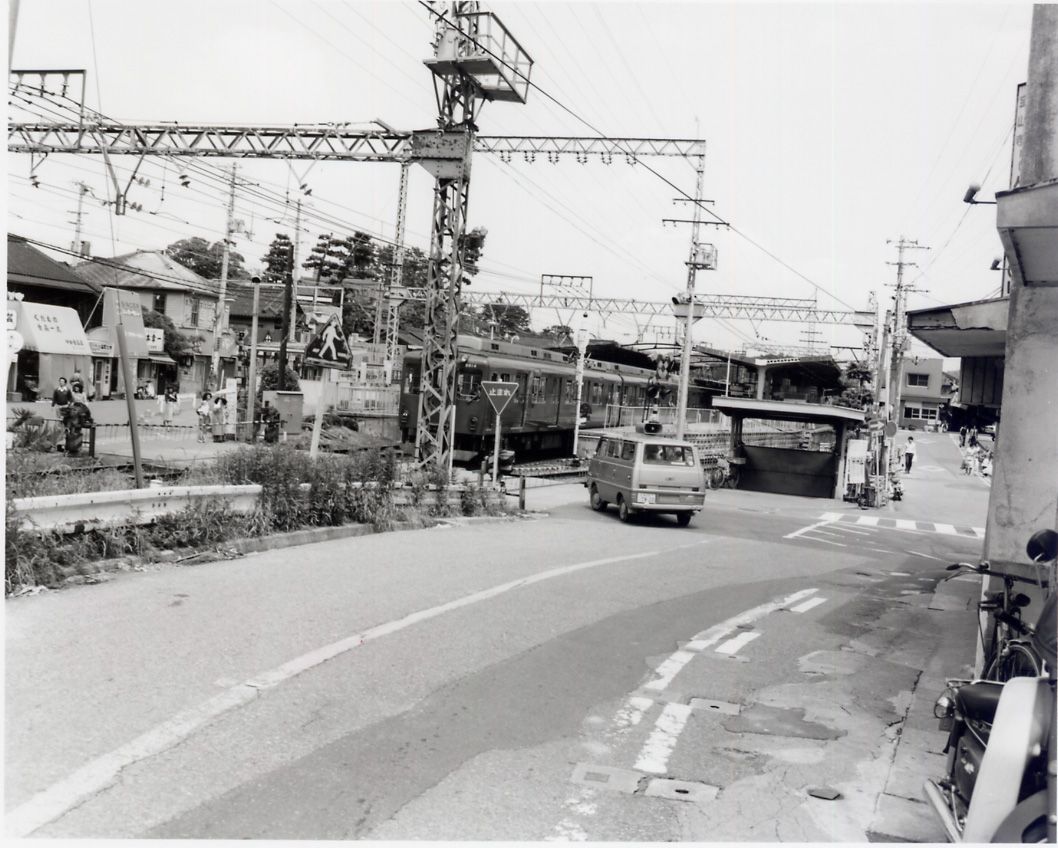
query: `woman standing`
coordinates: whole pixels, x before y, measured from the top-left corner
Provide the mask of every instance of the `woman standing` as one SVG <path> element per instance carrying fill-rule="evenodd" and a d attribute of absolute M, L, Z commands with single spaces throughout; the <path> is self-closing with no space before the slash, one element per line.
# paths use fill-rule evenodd
<path fill-rule="evenodd" d="M 166 388 L 163 399 L 163 420 L 164 426 L 171 426 L 175 415 L 179 410 L 179 398 L 176 387 L 171 385 Z"/>
<path fill-rule="evenodd" d="M 221 442 L 224 438 L 224 426 L 226 413 L 227 401 L 224 397 L 218 396 L 215 400 L 211 412 L 212 435 L 214 442 Z"/>
<path fill-rule="evenodd" d="M 196 411 L 198 417 L 199 429 L 197 441 L 201 443 L 206 442 L 211 429 L 211 404 L 212 394 L 208 391 L 203 391 L 200 404 Z"/>

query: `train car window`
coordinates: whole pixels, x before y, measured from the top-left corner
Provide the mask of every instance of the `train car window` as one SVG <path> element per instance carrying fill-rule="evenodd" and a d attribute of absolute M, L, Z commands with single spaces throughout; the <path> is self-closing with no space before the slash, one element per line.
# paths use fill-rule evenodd
<path fill-rule="evenodd" d="M 621 454 L 621 459 L 630 461 L 634 459 L 635 455 L 636 444 L 633 442 L 625 442 L 622 447 Z"/>
<path fill-rule="evenodd" d="M 499 380 L 503 382 L 511 382 L 510 373 L 503 372 L 505 373 L 501 373 Z"/>
<path fill-rule="evenodd" d="M 467 396 L 474 396 L 478 393 L 478 389 L 480 384 L 480 373 L 476 371 L 464 371 L 459 374 L 457 389 L 458 393 Z"/>
<path fill-rule="evenodd" d="M 599 442 L 596 453 L 597 456 L 603 457 L 607 455 L 608 446 L 611 441 L 603 437 Z"/>
<path fill-rule="evenodd" d="M 531 381 L 529 396 L 534 403 L 543 400 L 544 391 L 543 388 L 543 378 L 538 374 L 533 374 Z"/>
<path fill-rule="evenodd" d="M 569 379 L 565 379 L 565 384 L 564 397 L 566 401 L 574 401 L 573 381 Z"/>

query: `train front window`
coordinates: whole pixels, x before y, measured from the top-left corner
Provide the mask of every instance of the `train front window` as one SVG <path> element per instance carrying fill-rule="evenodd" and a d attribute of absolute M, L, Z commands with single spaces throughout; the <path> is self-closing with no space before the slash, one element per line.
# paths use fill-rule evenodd
<path fill-rule="evenodd" d="M 694 466 L 693 450 L 689 446 L 649 443 L 644 446 L 644 462 L 650 464 L 657 464 L 679 466 Z"/>
<path fill-rule="evenodd" d="M 418 373 L 414 369 L 410 369 L 405 373 L 404 393 L 409 394 L 419 394 L 419 386 Z"/>

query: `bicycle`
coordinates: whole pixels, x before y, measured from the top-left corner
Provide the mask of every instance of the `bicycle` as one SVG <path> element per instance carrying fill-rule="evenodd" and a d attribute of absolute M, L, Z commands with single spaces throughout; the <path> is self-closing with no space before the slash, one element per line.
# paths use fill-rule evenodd
<path fill-rule="evenodd" d="M 739 465 L 731 463 L 729 460 L 723 457 L 717 457 L 716 464 L 709 474 L 708 483 L 711 489 L 728 488 L 733 489 L 737 488 L 739 477 Z"/>
<path fill-rule="evenodd" d="M 1051 583 L 1038 575 L 1035 579 L 993 569 L 987 560 L 977 565 L 962 562 L 949 565 L 946 569 L 958 573 L 969 572 L 987 576 L 1001 577 L 1004 589 L 987 592 L 977 605 L 979 611 L 989 613 L 992 622 L 990 636 L 986 642 L 983 624 L 979 623 L 981 639 L 985 649 L 983 681 L 1005 682 L 1014 677 L 1037 677 L 1044 673 L 1044 663 L 1030 641 L 1034 631 L 1032 626 L 1022 620 L 1021 610 L 1030 604 L 1030 597 L 1015 591 L 1015 583 L 1020 582 L 1040 586 L 1047 593 Z"/>

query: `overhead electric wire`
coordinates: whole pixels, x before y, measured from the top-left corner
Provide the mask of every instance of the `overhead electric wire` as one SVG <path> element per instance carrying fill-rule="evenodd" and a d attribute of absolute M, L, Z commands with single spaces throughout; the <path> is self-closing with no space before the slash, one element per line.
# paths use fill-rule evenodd
<path fill-rule="evenodd" d="M 737 227 L 716 214 L 706 203 L 700 202 L 648 164 L 637 159 L 638 164 L 675 190 L 687 200 L 697 205 L 715 220 L 714 222 L 703 221 L 704 224 L 716 223 L 727 227 L 769 257 L 817 290 L 827 295 L 837 302 L 852 311 L 856 311 L 853 306 L 795 269 Z M 437 12 L 424 0 L 417 0 L 420 6 L 426 9 L 428 13 L 449 28 L 454 30 L 520 78 L 530 87 L 554 103 L 603 139 L 614 140 L 540 86 L 533 82 L 520 70 L 511 65 L 456 24 L 447 19 L 446 13 Z M 631 156 L 632 152 L 617 145 L 620 150 Z"/>

